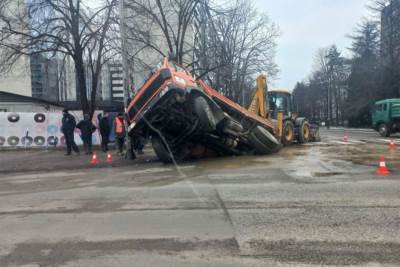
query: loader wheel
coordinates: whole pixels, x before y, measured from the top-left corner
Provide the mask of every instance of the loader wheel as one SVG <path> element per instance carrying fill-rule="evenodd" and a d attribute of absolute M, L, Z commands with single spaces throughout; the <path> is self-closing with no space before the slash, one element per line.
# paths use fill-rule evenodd
<path fill-rule="evenodd" d="M 378 128 L 379 134 L 383 137 L 389 137 L 390 135 L 390 131 L 389 133 L 388 127 L 385 123 L 381 123 Z"/>
<path fill-rule="evenodd" d="M 265 129 L 263 127 L 257 126 L 257 127 L 253 129 L 249 136 L 249 142 L 257 154 L 268 154 L 276 152 L 281 148 L 281 145 L 273 135 Z"/>
<path fill-rule="evenodd" d="M 294 125 L 292 121 L 288 120 L 284 122 L 283 127 L 282 141 L 283 145 L 287 146 L 292 144 L 292 143 L 294 139 L 295 134 L 294 133 Z"/>
<path fill-rule="evenodd" d="M 200 121 L 201 129 L 206 132 L 212 132 L 216 130 L 216 121 L 214 115 L 210 106 L 204 97 L 198 97 L 194 99 L 194 109 Z"/>
<path fill-rule="evenodd" d="M 176 162 L 179 162 L 183 160 L 189 155 L 190 151 L 185 148 L 187 147 L 181 147 L 177 149 L 171 148 L 173 155 L 170 154 L 167 148 L 161 138 L 157 135 L 153 135 L 152 138 L 152 146 L 155 152 L 155 153 L 161 162 L 166 163 L 171 163 L 173 162 L 172 157 L 173 156 Z"/>
<path fill-rule="evenodd" d="M 306 143 L 310 141 L 310 126 L 308 122 L 309 121 L 304 120 L 301 124 L 299 128 L 298 139 L 299 143 Z"/>

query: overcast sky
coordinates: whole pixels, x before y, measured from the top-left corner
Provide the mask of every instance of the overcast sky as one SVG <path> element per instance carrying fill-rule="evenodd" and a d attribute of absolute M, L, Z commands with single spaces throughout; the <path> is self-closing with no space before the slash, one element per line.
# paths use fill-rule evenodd
<path fill-rule="evenodd" d="M 319 48 L 336 44 L 342 52 L 348 54 L 347 48 L 351 41 L 345 36 L 351 33 L 353 28 L 362 21 L 362 17 L 367 17 L 370 13 L 366 7 L 370 0 L 255 0 L 256 4 L 260 11 L 267 12 L 271 19 L 279 25 L 282 35 L 279 39 L 277 55 L 276 61 L 280 68 L 279 80 L 275 81 L 275 86 L 293 89 L 296 82 L 305 79 L 311 72 L 313 63 L 314 55 Z"/>

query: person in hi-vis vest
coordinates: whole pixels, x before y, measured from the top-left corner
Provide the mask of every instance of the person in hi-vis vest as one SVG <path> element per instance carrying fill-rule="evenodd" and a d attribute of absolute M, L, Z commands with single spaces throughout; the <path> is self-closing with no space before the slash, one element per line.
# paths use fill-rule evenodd
<path fill-rule="evenodd" d="M 122 154 L 126 135 L 124 121 L 124 115 L 121 111 L 115 119 L 114 122 L 114 128 L 115 138 L 118 149 L 119 154 Z"/>

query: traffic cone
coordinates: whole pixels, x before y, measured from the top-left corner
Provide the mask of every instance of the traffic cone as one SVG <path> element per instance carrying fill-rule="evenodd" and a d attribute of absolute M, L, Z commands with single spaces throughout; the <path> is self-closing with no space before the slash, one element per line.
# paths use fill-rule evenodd
<path fill-rule="evenodd" d="M 348 141 L 348 136 L 346 131 L 344 134 L 343 140 L 346 144 Z"/>
<path fill-rule="evenodd" d="M 390 149 L 396 149 L 396 144 L 394 140 L 393 139 L 391 140 L 389 145 Z"/>
<path fill-rule="evenodd" d="M 107 154 L 107 163 L 112 163 L 112 155 L 109 151 Z"/>
<path fill-rule="evenodd" d="M 388 168 L 386 166 L 385 160 L 384 156 L 381 156 L 380 159 L 379 167 L 376 172 L 378 175 L 382 176 L 386 176 L 390 174 L 390 172 Z"/>
<path fill-rule="evenodd" d="M 90 163 L 93 164 L 97 164 L 98 163 L 97 160 L 97 156 L 95 152 L 93 152 L 92 157 Z"/>

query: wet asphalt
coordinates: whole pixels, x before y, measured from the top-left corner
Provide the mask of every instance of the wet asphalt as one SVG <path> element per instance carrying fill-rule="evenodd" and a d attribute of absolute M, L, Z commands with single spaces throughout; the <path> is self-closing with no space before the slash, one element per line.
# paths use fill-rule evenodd
<path fill-rule="evenodd" d="M 373 132 L 348 131 L 349 141 L 343 142 L 342 130 L 322 130 L 322 143 L 291 146 L 274 155 L 208 159 L 184 163 L 178 166 L 166 165 L 157 162 L 150 150 L 136 161 L 128 162 L 114 156 L 115 163 L 108 165 L 102 161 L 96 166 L 91 166 L 83 156 L 71 157 L 66 161 L 61 151 L 22 151 L 0 152 L 0 266 L 289 266 L 351 265 L 368 266 L 400 266 L 400 168 L 399 164 L 400 150 L 390 151 L 386 142 Z M 383 177 L 375 175 L 379 157 L 384 154 L 392 175 Z"/>

